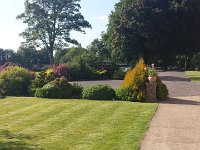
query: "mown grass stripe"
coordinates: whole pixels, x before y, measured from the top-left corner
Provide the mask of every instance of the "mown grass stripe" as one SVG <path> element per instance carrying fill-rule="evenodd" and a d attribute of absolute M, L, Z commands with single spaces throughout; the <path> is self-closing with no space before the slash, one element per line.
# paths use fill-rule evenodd
<path fill-rule="evenodd" d="M 120 105 L 118 105 L 115 103 L 106 102 L 106 104 L 101 104 L 96 108 L 93 109 L 89 112 L 82 116 L 78 118 L 69 124 L 59 131 L 51 135 L 46 139 L 42 140 L 41 144 L 42 143 L 48 143 L 47 145 L 55 145 L 52 143 L 57 143 L 59 140 L 60 142 L 61 149 L 68 149 L 72 147 L 74 147 L 74 139 L 76 139 L 76 141 L 79 141 L 79 139 L 83 138 L 87 133 L 95 128 L 94 124 L 99 124 L 105 120 L 106 120 L 107 117 L 113 114 L 118 107 L 120 107 Z M 62 142 L 67 142 L 70 147 L 66 147 L 66 145 L 65 144 L 62 148 Z M 51 150 L 51 146 L 49 147 Z"/>
<path fill-rule="evenodd" d="M 47 107 L 45 108 L 47 109 L 41 108 L 35 112 L 28 114 L 21 114 L 20 119 L 16 119 L 11 122 L 7 123 L 8 124 L 6 128 L 11 129 L 13 131 L 14 128 L 16 132 L 17 131 L 20 131 L 28 127 L 31 127 L 48 119 L 51 117 L 57 116 L 58 115 L 64 111 L 67 110 L 74 109 L 72 108 L 77 107 L 77 104 L 73 104 L 68 103 L 70 104 L 60 105 L 60 104 L 55 105 L 51 105 Z"/>
<path fill-rule="evenodd" d="M 93 147 L 93 149 L 97 149 L 101 148 L 106 149 L 122 149 L 120 150 L 127 149 L 138 149 L 139 147 L 139 145 L 145 131 L 146 131 L 149 120 L 152 118 L 154 110 L 152 112 L 148 113 L 146 113 L 146 107 L 141 108 L 142 112 L 132 111 L 130 110 L 133 109 L 138 109 L 136 108 L 131 107 L 127 110 L 126 108 L 121 110 L 120 112 L 125 112 L 126 110 L 126 114 L 122 113 L 116 118 L 118 118 L 114 124 L 110 125 L 111 127 L 106 134 L 97 141 L 93 142 L 97 144 Z M 108 141 L 112 141 L 113 142 L 108 142 Z M 109 121 L 111 119 L 110 117 Z M 104 145 L 103 147 L 101 146 Z M 139 123 L 138 121 L 139 119 Z"/>
<path fill-rule="evenodd" d="M 84 105 L 79 105 L 77 104 L 72 107 L 68 108 L 64 107 L 60 110 L 55 111 L 57 113 L 51 113 L 51 112 L 46 115 L 42 118 L 37 119 L 37 121 L 32 122 L 28 124 L 26 128 L 22 131 L 20 132 L 35 134 L 39 129 L 41 133 L 42 132 L 46 130 L 46 128 L 48 128 L 52 121 L 53 120 L 58 121 L 56 122 L 60 122 L 57 120 L 62 120 L 61 116 L 66 117 L 64 116 L 68 117 L 70 117 L 66 115 L 68 114 L 69 116 L 71 113 L 75 113 L 80 111 Z M 58 108 L 54 109 L 56 110 Z M 57 128 L 57 126 L 54 127 Z M 40 134 L 39 132 L 38 134 Z"/>
<path fill-rule="evenodd" d="M 47 107 L 47 106 L 51 106 L 57 103 L 53 102 L 47 102 L 43 101 L 43 102 L 33 104 L 25 107 L 21 109 L 18 109 L 14 111 L 9 112 L 9 113 L 2 115 L 0 115 L 0 122 L 2 123 L 6 122 L 9 123 L 13 121 L 13 120 L 17 120 L 21 118 L 21 116 L 27 116 L 32 114 L 40 110 L 41 109 L 43 109 Z"/>
<path fill-rule="evenodd" d="M 28 103 L 26 99 L 25 102 L 23 99 L 25 98 L 9 98 L 11 97 L 7 98 L 2 100 L 0 100 L 1 109 L 0 113 L 0 117 L 2 115 L 4 115 L 10 112 L 16 111 L 20 109 L 22 109 L 28 106 L 30 106 L 36 103 L 43 103 L 43 101 L 41 101 L 34 99 L 33 101 L 32 98 L 30 102 L 28 99 Z"/>
<path fill-rule="evenodd" d="M 47 146 L 48 145 L 50 145 L 55 146 L 51 143 L 54 143 L 54 140 L 58 141 L 62 141 L 60 143 L 64 142 L 64 141 L 68 143 L 67 145 L 69 145 L 72 147 L 66 147 L 64 146 L 62 147 L 62 144 L 59 144 L 61 147 L 57 148 L 60 149 L 71 149 L 69 148 L 74 147 L 74 140 L 75 138 L 77 142 L 78 141 L 81 139 L 92 130 L 96 127 L 96 125 L 100 124 L 109 116 L 113 114 L 117 108 L 121 106 L 116 104 L 118 103 L 110 103 L 106 102 L 106 104 L 104 108 L 100 107 L 90 111 L 90 113 L 86 114 L 77 120 L 75 120 L 69 124 L 64 128 L 48 138 L 42 141 L 43 142 L 48 142 Z M 55 148 L 54 146 L 53 148 Z"/>
<path fill-rule="evenodd" d="M 135 117 L 140 115 L 140 112 L 134 111 L 134 107 L 128 106 L 124 107 L 119 107 L 114 111 L 112 115 L 109 115 L 106 119 L 101 121 L 101 123 L 98 123 L 97 126 L 88 132 L 88 134 L 84 134 L 86 135 L 80 139 L 78 137 L 77 141 L 79 142 L 74 142 L 71 147 L 71 148 L 68 149 L 78 149 L 86 150 L 93 149 L 119 149 L 119 145 L 123 143 L 120 142 L 123 141 L 126 134 L 131 132 L 134 127 L 134 122 L 132 122 Z M 128 138 L 125 140 L 127 143 L 126 145 L 132 145 L 132 140 Z M 131 134 L 135 136 L 135 139 L 137 139 L 136 134 Z M 136 147 L 130 147 L 128 149 L 133 149 Z M 143 124 L 144 123 L 139 124 L 142 126 Z M 109 141 L 114 141 L 113 143 Z M 126 127 L 128 124 L 128 128 Z M 120 103 L 119 106 L 121 106 Z M 129 107 L 129 109 L 126 108 Z M 124 148 L 120 148 L 123 149 L 125 149 Z M 124 146 L 125 147 L 125 143 Z"/>
<path fill-rule="evenodd" d="M 136 103 L 126 102 L 101 101 L 73 100 L 54 100 L 31 98 L 15 98 L 13 97 L 2 105 L 23 105 L 31 110 L 24 111 L 28 113 L 16 113 L 19 115 L 15 118 L 11 115 L 8 120 L 4 120 L 7 126 L 0 125 L 0 146 L 5 149 L 5 145 L 11 149 L 11 146 L 17 146 L 17 148 L 32 149 L 36 149 L 61 150 L 65 149 L 78 150 L 78 149 L 85 150 L 96 149 L 94 150 L 107 149 L 134 149 L 138 148 L 141 138 L 144 134 L 148 123 L 157 108 L 157 104 Z M 42 104 L 36 109 L 32 109 L 35 104 L 39 103 Z"/>
<path fill-rule="evenodd" d="M 40 135 L 41 135 L 41 139 L 42 139 L 50 134 L 51 134 L 59 130 L 68 123 L 82 115 L 91 109 L 97 106 L 98 105 L 94 106 L 93 104 L 93 106 L 86 104 L 81 104 L 83 105 L 73 107 L 73 109 L 72 110 L 68 110 L 64 111 L 57 115 L 52 117 L 50 115 L 49 118 L 46 120 L 42 121 L 35 125 L 30 128 L 28 128 L 22 132 L 29 134 Z"/>
<path fill-rule="evenodd" d="M 122 121 L 126 116 L 128 109 L 127 111 L 127 107 L 126 107 L 124 112 L 124 108 L 123 106 L 121 107 L 117 107 L 119 108 L 115 110 L 112 115 L 107 117 L 104 121 L 97 125 L 94 130 L 91 131 L 84 137 L 78 142 L 74 143 L 74 147 L 70 148 L 73 149 L 90 149 L 94 149 L 98 148 L 99 145 L 96 145 L 96 143 L 100 143 L 101 147 L 101 148 L 106 146 L 101 144 L 105 144 L 111 146 L 109 144 L 104 141 L 109 141 L 109 137 L 108 139 L 106 135 L 107 135 L 110 133 L 115 135 L 115 142 L 117 139 L 116 134 L 118 131 L 119 126 L 119 121 Z M 116 128 L 116 131 L 114 132 L 111 130 L 114 128 Z M 124 129 L 122 127 L 124 126 L 124 125 L 121 127 L 123 130 L 119 131 L 120 132 L 122 132 Z M 118 147 L 113 148 L 113 147 L 111 148 L 115 149 Z M 90 142 L 90 144 L 87 143 Z M 88 146 L 89 144 L 89 148 Z M 111 120 L 113 121 L 110 121 Z M 104 142 L 106 143 L 103 143 Z"/>

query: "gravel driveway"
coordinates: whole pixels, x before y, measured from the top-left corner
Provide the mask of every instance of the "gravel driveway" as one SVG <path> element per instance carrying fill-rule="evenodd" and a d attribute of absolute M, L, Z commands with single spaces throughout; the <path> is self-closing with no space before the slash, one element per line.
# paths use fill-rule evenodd
<path fill-rule="evenodd" d="M 170 71 L 172 72 L 166 71 L 168 72 L 160 72 L 158 73 L 163 82 L 166 84 L 169 90 L 169 96 L 171 97 L 188 96 L 193 96 L 200 95 L 200 83 L 196 83 L 190 82 L 190 81 L 189 77 L 188 79 L 184 72 L 176 72 Z M 91 85 L 98 84 L 107 84 L 114 88 L 115 88 L 119 87 L 122 83 L 122 80 L 101 80 L 97 81 L 80 81 L 70 82 L 73 83 L 78 83 L 82 85 L 83 87 L 87 87 Z"/>
<path fill-rule="evenodd" d="M 192 96 L 200 96 L 200 83 L 198 83 L 190 82 L 190 80 L 186 75 L 184 72 L 166 71 L 168 72 L 160 72 L 158 73 L 161 79 L 167 86 L 169 90 L 169 96 L 171 97 L 175 97 Z"/>
<path fill-rule="evenodd" d="M 77 83 L 81 84 L 84 88 L 92 85 L 99 84 L 105 84 L 109 85 L 114 88 L 118 88 L 122 83 L 123 80 L 100 80 L 98 81 L 80 81 L 70 82 L 73 83 Z"/>
<path fill-rule="evenodd" d="M 145 137 L 142 142 L 140 149 L 143 150 L 200 150 L 200 97 L 197 95 L 200 95 L 200 83 L 191 83 L 187 77 L 184 72 L 160 72 L 159 74 L 164 82 L 168 87 L 171 98 L 160 103 L 157 111 L 151 122 L 148 130 Z"/>

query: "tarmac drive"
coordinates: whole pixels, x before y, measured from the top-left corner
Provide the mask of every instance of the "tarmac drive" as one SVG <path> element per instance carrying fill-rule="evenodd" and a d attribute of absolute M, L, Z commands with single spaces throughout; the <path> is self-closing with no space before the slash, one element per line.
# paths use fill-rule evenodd
<path fill-rule="evenodd" d="M 184 72 L 162 72 L 158 74 L 167 86 L 171 97 L 167 100 L 160 102 L 158 109 L 150 124 L 149 128 L 140 146 L 140 150 L 200 150 L 200 83 L 191 83 L 187 77 Z"/>

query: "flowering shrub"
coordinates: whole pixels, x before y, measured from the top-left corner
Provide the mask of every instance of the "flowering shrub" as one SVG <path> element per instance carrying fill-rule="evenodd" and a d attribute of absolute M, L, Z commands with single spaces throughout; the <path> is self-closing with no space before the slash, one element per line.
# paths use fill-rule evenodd
<path fill-rule="evenodd" d="M 52 65 L 50 69 L 49 67 L 45 72 L 43 71 L 36 73 L 36 77 L 35 78 L 32 82 L 30 89 L 31 93 L 31 95 L 34 95 L 34 91 L 35 92 L 37 88 L 41 88 L 46 84 L 56 79 L 56 78 L 65 77 L 67 79 L 68 75 L 69 77 L 68 68 L 63 64 L 59 65 L 61 66 Z"/>
<path fill-rule="evenodd" d="M 47 76 L 51 76 L 54 75 L 54 70 L 51 68 L 50 68 L 45 71 L 45 72 Z"/>
<path fill-rule="evenodd" d="M 64 64 L 62 64 L 58 66 L 54 65 L 52 65 L 51 69 L 52 67 L 54 74 L 54 76 L 57 78 L 59 78 L 63 76 L 66 78 L 70 77 L 69 76 L 69 71 L 68 67 Z"/>
<path fill-rule="evenodd" d="M 5 64 L 0 66 L 0 72 L 5 71 L 7 67 L 11 67 L 18 66 L 20 65 L 10 62 L 9 62 L 5 63 Z"/>
<path fill-rule="evenodd" d="M 44 85 L 51 81 L 52 80 L 48 80 L 46 77 L 46 72 L 40 71 L 42 72 L 37 72 L 35 76 L 35 78 L 36 79 L 32 80 L 31 89 L 34 90 L 34 89 L 43 87 Z"/>

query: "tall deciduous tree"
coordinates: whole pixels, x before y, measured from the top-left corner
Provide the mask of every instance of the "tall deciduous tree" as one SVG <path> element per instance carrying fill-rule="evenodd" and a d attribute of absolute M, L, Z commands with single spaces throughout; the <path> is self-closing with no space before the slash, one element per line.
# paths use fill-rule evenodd
<path fill-rule="evenodd" d="M 94 39 L 88 47 L 88 49 L 92 54 L 93 52 L 94 57 L 95 55 L 98 63 L 99 61 L 99 63 L 103 61 L 110 61 L 110 57 L 111 58 L 109 49 L 108 49 L 102 39 Z"/>
<path fill-rule="evenodd" d="M 16 17 L 24 21 L 22 22 L 28 24 L 28 28 L 23 32 L 20 34 L 26 39 L 26 43 L 30 43 L 28 44 L 32 46 L 39 46 L 43 45 L 45 47 L 49 50 L 50 58 L 50 64 L 54 64 L 53 52 L 57 46 L 58 47 L 59 47 L 67 45 L 67 43 L 71 43 L 75 44 L 79 43 L 74 39 L 70 39 L 70 32 L 73 30 L 85 33 L 84 32 L 83 28 L 88 28 L 92 26 L 84 19 L 80 12 L 81 5 L 79 4 L 80 0 L 26 0 L 25 3 L 25 12 Z"/>
<path fill-rule="evenodd" d="M 6 63 L 7 62 L 18 63 L 19 58 L 18 57 L 14 50 L 10 49 L 5 49 L 5 50 L 0 48 L 0 65 L 2 65 Z"/>
<path fill-rule="evenodd" d="M 40 50 L 36 50 L 34 47 L 26 47 L 20 46 L 18 49 L 17 54 L 19 58 L 18 63 L 24 67 L 34 69 L 34 66 L 40 66 L 40 67 L 44 65 L 48 65 L 50 63 L 49 61 L 50 59 L 48 51 L 46 48 Z"/>
<path fill-rule="evenodd" d="M 115 11 L 110 15 L 108 28 L 109 42 L 114 53 L 125 57 L 127 60 L 129 62 L 140 56 L 144 57 L 146 61 L 155 57 L 163 60 L 163 62 L 167 63 L 171 62 L 171 58 L 176 58 L 173 56 L 180 55 L 187 55 L 189 58 L 196 51 L 200 50 L 200 18 L 200 1 L 198 0 L 133 0 L 121 0 L 115 7 Z"/>

